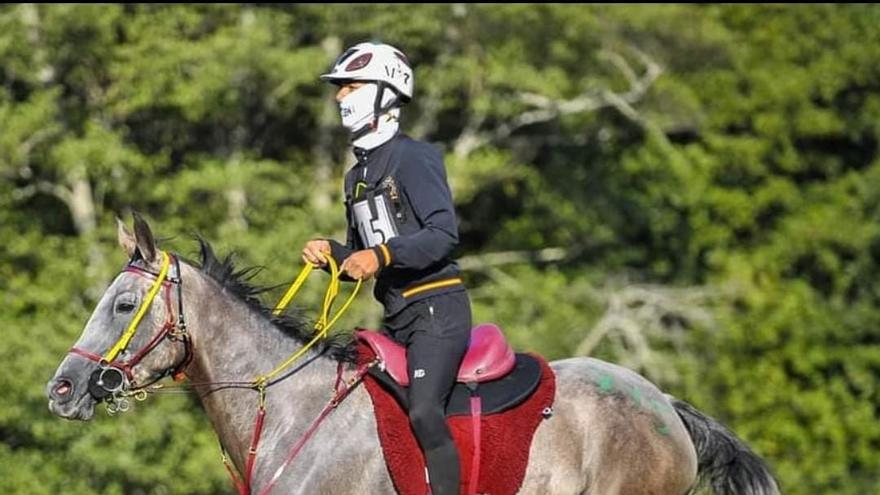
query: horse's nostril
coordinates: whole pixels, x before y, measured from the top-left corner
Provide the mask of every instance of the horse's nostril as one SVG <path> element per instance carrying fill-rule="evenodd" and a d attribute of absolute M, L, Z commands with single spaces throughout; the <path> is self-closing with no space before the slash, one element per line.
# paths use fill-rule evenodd
<path fill-rule="evenodd" d="M 67 396 L 71 392 L 72 388 L 72 384 L 66 380 L 60 380 L 58 384 L 53 388 L 52 392 L 55 397 L 59 398 L 63 398 Z"/>

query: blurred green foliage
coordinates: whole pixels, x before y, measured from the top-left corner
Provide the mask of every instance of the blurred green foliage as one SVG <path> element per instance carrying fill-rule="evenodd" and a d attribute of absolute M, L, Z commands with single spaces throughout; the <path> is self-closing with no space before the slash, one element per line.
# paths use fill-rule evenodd
<path fill-rule="evenodd" d="M 416 98 L 404 113 L 404 129 L 443 147 L 457 204 L 462 240 L 459 250 L 474 301 L 475 321 L 499 321 L 517 347 L 559 358 L 583 352 L 632 365 L 671 392 L 727 423 L 774 467 L 785 493 L 854 495 L 880 492 L 880 292 L 876 286 L 880 263 L 880 8 L 873 5 L 321 5 L 277 6 L 201 5 L 18 5 L 0 6 L 0 316 L 3 402 L 0 406 L 0 490 L 5 493 L 186 494 L 231 492 L 212 431 L 192 396 L 155 398 L 124 417 L 81 424 L 61 421 L 48 413 L 43 386 L 79 332 L 106 284 L 125 260 L 115 244 L 114 216 L 140 210 L 169 249 L 194 256 L 193 232 L 211 240 L 220 252 L 236 251 L 241 264 L 265 266 L 257 281 L 281 285 L 297 273 L 300 246 L 313 236 L 342 234 L 341 176 L 352 161 L 329 87 L 316 80 L 344 46 L 376 38 L 402 47 L 416 67 Z M 674 298 L 696 289 L 712 297 L 676 300 L 680 309 L 617 297 L 635 286 Z M 340 327 L 378 325 L 379 306 L 364 296 Z M 314 308 L 321 288 L 309 287 L 299 304 Z M 645 323 L 645 334 L 613 319 Z"/>

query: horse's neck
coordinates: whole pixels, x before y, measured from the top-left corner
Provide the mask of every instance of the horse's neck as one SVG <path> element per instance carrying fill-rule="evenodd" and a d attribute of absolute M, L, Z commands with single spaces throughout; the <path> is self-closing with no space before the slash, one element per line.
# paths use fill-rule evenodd
<path fill-rule="evenodd" d="M 193 362 L 186 370 L 221 441 L 240 471 L 250 444 L 260 396 L 254 389 L 197 385 L 201 383 L 232 382 L 249 382 L 262 375 L 270 372 L 292 354 L 301 348 L 301 344 L 284 334 L 264 317 L 193 268 L 186 267 L 194 273 L 184 273 L 184 310 L 192 336 L 194 353 Z M 266 390 L 271 417 L 282 416 L 292 425 L 307 421 L 311 406 L 325 399 L 328 388 L 332 386 L 337 364 L 310 351 L 291 366 L 297 374 L 272 385 Z M 296 398 L 296 400 L 278 401 L 282 397 Z M 279 375 L 289 374 L 289 369 Z"/>

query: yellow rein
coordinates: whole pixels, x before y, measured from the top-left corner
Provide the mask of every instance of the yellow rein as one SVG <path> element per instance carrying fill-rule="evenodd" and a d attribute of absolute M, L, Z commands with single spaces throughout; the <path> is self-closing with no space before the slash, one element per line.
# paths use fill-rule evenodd
<path fill-rule="evenodd" d="M 163 260 L 161 268 L 157 278 L 150 289 L 144 301 L 140 306 L 138 311 L 126 330 L 120 338 L 108 352 L 103 357 L 103 361 L 108 364 L 112 362 L 128 345 L 133 337 L 141 320 L 151 305 L 154 299 L 167 277 L 170 261 L 168 254 L 164 251 L 160 251 Z"/>
<path fill-rule="evenodd" d="M 330 318 L 330 310 L 339 292 L 339 270 L 337 262 L 328 254 L 327 259 L 331 272 L 331 279 L 325 294 L 321 314 L 315 325 L 316 334 L 309 342 L 273 370 L 254 379 L 253 383 L 256 388 L 263 389 L 270 380 L 282 372 L 303 355 L 318 341 L 327 335 L 329 330 L 349 307 L 357 295 L 363 282 L 358 280 L 354 290 L 334 317 Z M 109 351 L 103 357 L 103 361 L 109 364 L 127 347 L 134 335 L 141 320 L 151 306 L 152 302 L 166 280 L 171 260 L 165 251 L 160 251 L 162 258 L 162 266 L 155 281 L 149 290 L 146 297 L 125 332 Z M 273 310 L 273 315 L 278 316 L 284 311 L 315 267 L 308 262 Z"/>
<path fill-rule="evenodd" d="M 340 275 L 337 263 L 330 255 L 326 256 L 331 273 L 331 279 L 325 294 L 320 316 L 315 325 L 316 334 L 310 341 L 272 371 L 256 378 L 253 383 L 258 388 L 263 389 L 269 381 L 282 372 L 303 355 L 318 341 L 327 335 L 329 330 L 349 307 L 357 295 L 363 282 L 359 279 L 352 293 L 345 302 L 336 315 L 330 318 L 330 312 L 332 305 L 339 293 Z M 273 314 L 277 316 L 281 314 L 302 286 L 314 268 L 313 264 L 307 263 L 293 283 L 273 310 Z"/>

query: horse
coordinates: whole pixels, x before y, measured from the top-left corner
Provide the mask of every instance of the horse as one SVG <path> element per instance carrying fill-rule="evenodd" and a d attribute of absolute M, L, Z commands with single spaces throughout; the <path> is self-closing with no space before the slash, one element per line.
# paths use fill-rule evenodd
<path fill-rule="evenodd" d="M 51 413 L 70 420 L 90 420 L 99 401 L 108 400 L 115 409 L 171 373 L 185 373 L 235 470 L 249 477 L 241 492 L 308 494 L 335 493 L 396 493 L 382 454 L 372 402 L 362 386 L 346 378 L 357 371 L 351 342 L 335 336 L 304 352 L 298 365 L 260 387 L 258 395 L 247 380 L 268 371 L 304 346 L 311 332 L 301 320 L 287 315 L 276 316 L 259 302 L 260 289 L 249 283 L 248 270 L 236 271 L 230 256 L 220 261 L 207 242 L 199 237 L 201 262 L 187 261 L 159 250 L 149 225 L 136 214 L 133 233 L 119 220 L 118 240 L 131 262 L 111 283 L 99 301 L 80 336 L 45 387 Z M 550 362 L 557 381 L 552 415 L 539 425 L 532 440 L 527 468 L 519 494 L 682 495 L 708 488 L 718 494 L 776 495 L 780 492 L 768 465 L 726 427 L 683 401 L 666 394 L 634 371 L 592 358 L 578 357 Z M 328 394 L 339 381 L 352 384 L 327 412 Z M 258 419 L 260 434 L 255 436 L 255 411 L 262 411 Z M 293 444 L 300 457 L 289 462 Z M 120 327 L 130 327 L 120 338 Z"/>

